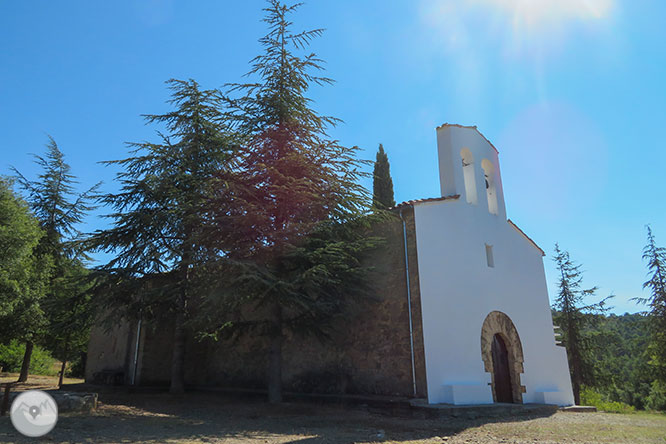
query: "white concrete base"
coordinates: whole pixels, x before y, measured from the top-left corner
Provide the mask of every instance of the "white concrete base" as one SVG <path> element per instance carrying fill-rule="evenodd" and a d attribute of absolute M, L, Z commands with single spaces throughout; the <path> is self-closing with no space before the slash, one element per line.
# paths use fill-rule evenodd
<path fill-rule="evenodd" d="M 460 383 L 458 384 L 444 384 L 442 387 L 442 398 L 444 403 L 458 405 L 487 404 L 493 404 L 492 392 L 490 386 L 477 383 Z"/>
<path fill-rule="evenodd" d="M 536 403 L 545 404 L 552 404 L 560 406 L 566 406 L 571 405 L 571 403 L 568 395 L 560 391 L 556 390 L 550 390 L 546 391 L 536 391 L 535 394 L 534 399 Z"/>

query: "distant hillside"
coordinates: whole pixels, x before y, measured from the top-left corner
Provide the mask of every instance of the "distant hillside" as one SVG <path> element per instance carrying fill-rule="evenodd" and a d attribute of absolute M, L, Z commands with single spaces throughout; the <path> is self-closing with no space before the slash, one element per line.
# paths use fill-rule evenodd
<path fill-rule="evenodd" d="M 585 315 L 589 321 L 585 334 L 585 347 L 587 357 L 593 365 L 593 372 L 588 377 L 588 385 L 601 394 L 606 400 L 622 402 L 640 409 L 666 410 L 666 388 L 655 383 L 655 379 L 649 364 L 648 345 L 649 337 L 648 318 L 642 314 L 627 314 L 621 315 Z M 559 313 L 553 311 L 553 318 L 556 325 Z"/>

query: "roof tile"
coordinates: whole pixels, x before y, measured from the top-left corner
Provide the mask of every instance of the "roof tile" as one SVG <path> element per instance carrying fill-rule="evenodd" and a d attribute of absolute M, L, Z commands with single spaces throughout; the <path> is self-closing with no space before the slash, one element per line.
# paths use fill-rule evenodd
<path fill-rule="evenodd" d="M 449 196 L 440 197 L 434 198 L 428 198 L 411 200 L 402 202 L 398 204 L 390 209 L 395 209 L 406 206 L 413 206 L 416 204 L 439 201 L 454 200 L 458 199 L 461 195 L 451 195 Z"/>

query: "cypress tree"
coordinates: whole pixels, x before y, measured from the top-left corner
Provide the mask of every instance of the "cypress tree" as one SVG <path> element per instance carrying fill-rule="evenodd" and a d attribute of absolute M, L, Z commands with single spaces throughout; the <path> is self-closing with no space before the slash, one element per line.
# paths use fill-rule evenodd
<path fill-rule="evenodd" d="M 382 209 L 387 209 L 395 206 L 393 183 L 390 172 L 390 166 L 387 154 L 385 152 L 382 144 L 379 144 L 379 148 L 376 156 L 376 160 L 374 164 L 373 179 L 373 208 Z"/>

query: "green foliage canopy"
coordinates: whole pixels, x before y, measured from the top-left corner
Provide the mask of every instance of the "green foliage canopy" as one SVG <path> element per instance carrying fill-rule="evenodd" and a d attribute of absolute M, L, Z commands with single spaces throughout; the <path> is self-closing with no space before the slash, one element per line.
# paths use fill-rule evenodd
<path fill-rule="evenodd" d="M 125 159 L 103 162 L 123 168 L 116 178 L 121 184 L 120 192 L 103 195 L 99 201 L 115 210 L 107 216 L 113 220 L 112 228 L 97 231 L 89 242 L 93 249 L 113 253 L 113 259 L 101 269 L 107 274 L 97 291 L 104 296 L 101 305 L 117 318 L 167 314 L 175 316 L 171 389 L 175 393 L 183 391 L 183 376 L 185 324 L 189 319 L 189 303 L 198 278 L 197 267 L 217 254 L 209 240 L 212 196 L 224 194 L 224 172 L 228 169 L 234 149 L 233 139 L 222 124 L 221 98 L 216 90 L 202 90 L 197 82 L 172 79 L 166 82 L 172 94 L 169 102 L 175 109 L 165 114 L 144 116 L 148 122 L 165 125 L 167 133 L 160 133 L 161 143 L 130 143 L 133 156 Z"/>
<path fill-rule="evenodd" d="M 9 335 L 11 322 L 8 318 L 17 308 L 25 304 L 26 299 L 39 299 L 44 289 L 44 263 L 37 258 L 33 253 L 43 235 L 38 222 L 30 212 L 26 203 L 12 191 L 10 180 L 0 177 L 0 249 L 1 253 L 0 258 L 0 318 L 4 320 L 7 328 L 3 328 L 5 336 Z"/>
<path fill-rule="evenodd" d="M 65 361 L 85 349 L 89 327 L 92 319 L 89 288 L 90 284 L 84 281 L 86 255 L 77 225 L 82 222 L 87 213 L 95 208 L 92 201 L 100 183 L 81 193 L 77 193 L 75 189 L 78 183 L 55 140 L 49 136 L 46 156 L 35 156 L 35 161 L 42 171 L 35 180 L 29 180 L 17 170 L 13 169 L 32 209 L 45 233 L 35 252 L 40 261 L 53 264 L 48 273 L 48 283 L 44 298 L 26 300 L 20 315 L 23 339 L 29 342 L 36 340 L 48 345 L 59 358 Z M 20 380 L 26 379 L 31 357 L 32 344 L 27 349 Z"/>
<path fill-rule="evenodd" d="M 585 334 L 586 323 L 589 319 L 584 316 L 585 313 L 604 312 L 607 298 L 593 304 L 588 304 L 586 298 L 593 296 L 598 287 L 582 289 L 582 273 L 580 269 L 580 265 L 576 265 L 571 259 L 568 252 L 560 249 L 556 243 L 554 260 L 560 273 L 558 281 L 559 292 L 554 301 L 553 308 L 556 313 L 553 321 L 562 328 L 562 342 L 566 347 L 571 374 L 575 403 L 580 406 L 580 394 L 582 385 L 595 380 L 595 366 L 590 354 L 593 342 L 591 337 Z"/>
<path fill-rule="evenodd" d="M 649 297 L 635 299 L 640 303 L 648 306 L 651 331 L 651 341 L 649 350 L 650 356 L 650 362 L 661 384 L 666 386 L 666 248 L 657 245 L 651 229 L 648 225 L 647 230 L 647 243 L 643 251 L 643 258 L 647 263 L 649 274 L 649 280 L 644 283 L 643 288 L 648 289 L 650 293 Z"/>
<path fill-rule="evenodd" d="M 216 217 L 217 226 L 228 249 L 224 262 L 227 272 L 215 274 L 228 277 L 221 291 L 208 303 L 219 308 L 217 313 L 236 314 L 231 321 L 222 323 L 220 328 L 238 330 L 244 327 L 269 338 L 269 401 L 278 403 L 281 398 L 281 347 L 285 333 L 325 335 L 326 323 L 341 312 L 345 302 L 344 293 L 350 294 L 362 271 L 358 255 L 372 244 L 373 238 L 365 238 L 363 228 L 368 222 L 365 212 L 369 205 L 369 194 L 359 183 L 364 163 L 357 158 L 358 147 L 344 147 L 326 133 L 339 120 L 335 118 L 321 115 L 313 109 L 307 94 L 311 86 L 330 84 L 332 79 L 316 75 L 322 68 L 322 61 L 312 53 L 302 53 L 313 39 L 323 32 L 319 29 L 294 33 L 288 17 L 299 5 L 289 7 L 273 0 L 265 10 L 269 32 L 259 41 L 265 50 L 252 61 L 253 65 L 248 75 L 255 83 L 231 84 L 228 117 L 240 136 L 237 163 L 228 182 L 232 205 L 222 203 L 216 207 L 226 209 Z M 250 307 L 251 316 L 238 317 L 242 307 Z"/>
<path fill-rule="evenodd" d="M 64 160 L 64 155 L 53 138 L 49 135 L 46 156 L 35 155 L 35 161 L 42 171 L 36 180 L 29 180 L 16 169 L 12 168 L 21 187 L 27 194 L 26 199 L 46 234 L 40 245 L 41 254 L 48 254 L 56 260 L 63 258 L 71 258 L 78 259 L 82 252 L 75 240 L 80 233 L 76 227 L 94 207 L 91 203 L 100 184 L 99 183 L 82 193 L 77 193 L 74 188 L 78 182 L 71 172 L 71 168 Z"/>

